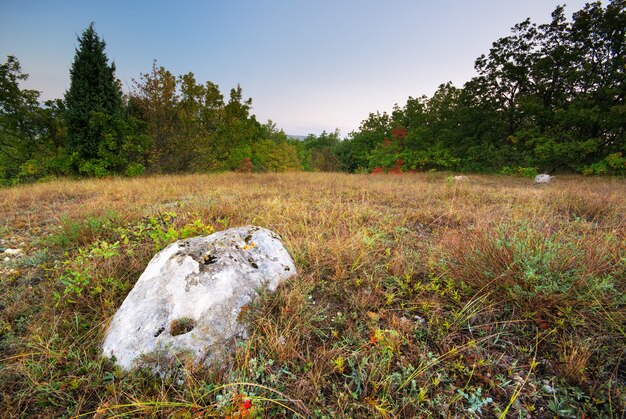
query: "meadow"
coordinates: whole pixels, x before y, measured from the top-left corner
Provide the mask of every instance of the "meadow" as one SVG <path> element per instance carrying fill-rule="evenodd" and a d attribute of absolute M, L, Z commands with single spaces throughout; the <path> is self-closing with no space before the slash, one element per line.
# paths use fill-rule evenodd
<path fill-rule="evenodd" d="M 532 178 L 474 175 L 458 182 L 444 172 L 395 175 L 355 175 L 327 173 L 252 174 L 227 173 L 95 180 L 64 180 L 0 189 L 0 248 L 22 248 L 25 254 L 0 259 L 0 407 L 4 417 L 266 417 L 624 417 L 626 413 L 626 180 L 617 178 L 558 176 L 548 185 L 533 185 Z M 209 369 L 185 364 L 186 380 L 154 378 L 147 370 L 125 373 L 100 356 L 99 348 L 109 321 L 155 252 L 176 240 L 252 223 L 278 232 L 299 269 L 299 277 L 281 286 L 275 294 L 264 294 L 239 317 L 248 327 L 249 339 L 236 344 L 234 352 Z"/>

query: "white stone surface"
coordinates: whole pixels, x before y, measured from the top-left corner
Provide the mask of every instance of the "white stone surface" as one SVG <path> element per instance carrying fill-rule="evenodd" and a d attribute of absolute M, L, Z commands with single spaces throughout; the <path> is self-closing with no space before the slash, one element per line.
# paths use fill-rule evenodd
<path fill-rule="evenodd" d="M 468 178 L 465 176 L 461 175 L 457 175 L 452 177 L 455 182 L 463 182 L 468 181 Z"/>
<path fill-rule="evenodd" d="M 294 262 L 275 233 L 261 227 L 247 226 L 230 229 L 207 236 L 178 241 L 155 255 L 113 318 L 102 346 L 104 356 L 115 358 L 116 363 L 124 369 L 130 369 L 139 365 L 151 367 L 161 374 L 169 361 L 183 355 L 196 364 L 208 362 L 234 338 L 245 336 L 245 330 L 237 319 L 243 305 L 249 304 L 263 287 L 273 292 L 281 282 L 297 274 Z M 195 323 L 191 330 L 176 335 L 177 324 L 181 320 Z"/>
<path fill-rule="evenodd" d="M 546 184 L 551 182 L 552 178 L 553 177 L 547 174 L 540 174 L 535 177 L 534 182 L 537 184 Z"/>
<path fill-rule="evenodd" d="M 7 256 L 22 256 L 24 253 L 22 249 L 17 248 L 15 249 L 10 248 L 5 250 L 4 250 L 3 254 Z"/>

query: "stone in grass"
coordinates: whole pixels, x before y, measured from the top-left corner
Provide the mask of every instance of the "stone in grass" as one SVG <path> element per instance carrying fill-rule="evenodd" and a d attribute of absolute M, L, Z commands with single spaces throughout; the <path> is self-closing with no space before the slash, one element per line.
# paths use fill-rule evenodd
<path fill-rule="evenodd" d="M 540 174 L 535 177 L 534 182 L 536 184 L 547 184 L 551 182 L 552 178 L 553 177 L 547 174 Z"/>
<path fill-rule="evenodd" d="M 238 338 L 245 338 L 246 332 L 237 319 L 242 307 L 252 301 L 262 288 L 273 292 L 280 283 L 297 274 L 294 262 L 276 234 L 264 228 L 248 226 L 230 229 L 207 236 L 178 241 L 168 246 L 153 258 L 113 318 L 102 346 L 104 356 L 113 358 L 118 365 L 126 370 L 141 366 L 150 368 L 159 375 L 166 376 L 183 360 L 196 365 L 207 364 L 229 347 L 228 343 Z"/>
<path fill-rule="evenodd" d="M 6 256 L 11 256 L 16 257 L 23 256 L 24 252 L 22 249 L 17 248 L 13 249 L 14 248 L 7 248 L 9 249 L 4 249 L 3 254 Z"/>

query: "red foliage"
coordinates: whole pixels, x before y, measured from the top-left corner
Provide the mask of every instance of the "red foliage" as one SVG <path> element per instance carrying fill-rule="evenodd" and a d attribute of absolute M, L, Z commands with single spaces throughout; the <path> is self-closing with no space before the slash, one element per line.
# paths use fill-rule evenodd
<path fill-rule="evenodd" d="M 371 174 L 383 174 L 384 172 L 384 171 L 381 166 L 377 166 L 372 170 Z"/>
<path fill-rule="evenodd" d="M 234 396 L 233 401 L 234 407 L 236 407 L 236 411 L 235 411 L 233 416 L 225 416 L 228 418 L 248 418 L 252 412 L 252 400 L 247 397 L 244 393 L 239 393 Z"/>
<path fill-rule="evenodd" d="M 383 147 L 389 147 L 391 144 L 391 140 L 386 138 L 385 138 L 383 142 Z"/>
<path fill-rule="evenodd" d="M 242 160 L 242 162 L 240 166 L 237 170 L 237 172 L 244 173 L 252 173 L 254 166 L 249 157 L 247 157 Z"/>
<path fill-rule="evenodd" d="M 403 139 L 405 138 L 408 132 L 405 128 L 401 127 L 399 127 L 392 130 L 392 135 L 394 138 Z"/>
<path fill-rule="evenodd" d="M 389 171 L 390 174 L 394 174 L 398 175 L 402 173 L 402 167 L 405 163 L 405 161 L 401 159 L 399 159 L 398 161 L 397 159 L 395 166 L 391 169 Z"/>

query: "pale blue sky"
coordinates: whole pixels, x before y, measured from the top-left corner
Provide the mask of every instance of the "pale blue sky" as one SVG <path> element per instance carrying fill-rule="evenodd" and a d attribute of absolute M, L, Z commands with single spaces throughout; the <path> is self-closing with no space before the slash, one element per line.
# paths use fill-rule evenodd
<path fill-rule="evenodd" d="M 481 53 L 487 53 L 493 41 L 508 34 L 512 26 L 528 17 L 538 23 L 549 22 L 552 10 L 559 4 L 567 4 L 567 17 L 584 5 L 586 1 L 524 0 L 314 0 L 278 0 L 180 1 L 148 0 L 68 1 L 0 0 L 0 59 L 3 63 L 7 55 L 15 55 L 30 78 L 26 87 L 42 91 L 42 99 L 61 98 L 69 84 L 69 70 L 77 44 L 76 37 L 94 20 L 97 33 L 106 40 L 108 57 L 116 62 L 118 76 L 127 91 L 141 72 L 148 72 L 154 59 L 177 75 L 192 71 L 200 82 L 210 80 L 218 84 L 225 95 L 239 82 L 246 97 L 253 97 L 253 111 L 261 122 L 271 119 L 289 134 L 304 135 L 339 128 L 343 136 L 356 129 L 369 112 L 390 110 L 395 103 L 403 104 L 409 96 L 431 95 L 439 84 L 450 81 L 460 86 L 474 75 L 473 62 Z"/>

